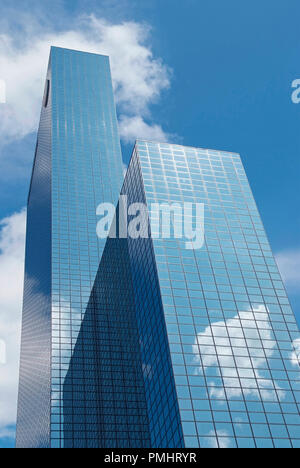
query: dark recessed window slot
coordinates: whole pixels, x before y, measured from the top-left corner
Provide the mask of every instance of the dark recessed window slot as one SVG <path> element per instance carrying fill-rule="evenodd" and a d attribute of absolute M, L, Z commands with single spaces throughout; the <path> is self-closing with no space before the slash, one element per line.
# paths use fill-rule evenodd
<path fill-rule="evenodd" d="M 50 85 L 50 80 L 47 80 L 46 85 L 45 96 L 44 103 L 44 107 L 47 107 L 49 99 Z"/>

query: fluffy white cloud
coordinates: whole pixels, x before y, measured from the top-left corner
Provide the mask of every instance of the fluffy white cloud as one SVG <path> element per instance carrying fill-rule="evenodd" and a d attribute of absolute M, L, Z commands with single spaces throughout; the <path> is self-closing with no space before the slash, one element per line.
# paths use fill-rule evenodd
<path fill-rule="evenodd" d="M 150 125 L 145 122 L 141 116 L 132 116 L 134 117 L 126 116 L 122 116 L 119 122 L 119 130 L 124 142 L 128 143 L 138 138 L 143 139 L 155 141 L 164 142 L 168 141 L 168 136 L 162 129 L 159 125 Z"/>
<path fill-rule="evenodd" d="M 127 141 L 151 136 L 166 140 L 162 128 L 156 125 L 147 124 L 145 119 L 151 119 L 150 105 L 158 100 L 162 91 L 169 87 L 169 70 L 160 59 L 155 59 L 148 44 L 149 34 L 149 28 L 144 25 L 132 22 L 124 22 L 120 24 L 112 24 L 93 16 L 78 19 L 77 23 L 72 30 L 57 33 L 53 30 L 44 31 L 32 24 L 31 28 L 27 23 L 22 32 L 22 41 L 16 41 L 15 35 L 4 34 L 0 35 L 0 61 L 1 79 L 5 80 L 7 91 L 7 103 L 0 106 L 0 141 L 6 142 L 17 138 L 21 138 L 37 129 L 41 101 L 50 45 L 82 50 L 110 56 L 116 98 L 121 116 L 121 135 Z"/>
<path fill-rule="evenodd" d="M 24 265 L 25 237 L 26 212 L 23 209 L 22 211 L 0 221 L 0 283 L 1 287 L 0 294 L 0 340 L 5 344 L 6 352 L 6 356 L 5 363 L 0 364 L 0 437 L 5 437 L 14 435 L 8 426 L 15 424 L 18 381 L 18 376 L 20 345 L 20 336 Z"/>
<path fill-rule="evenodd" d="M 300 249 L 296 249 L 292 250 L 288 250 L 280 252 L 276 255 L 276 259 L 280 270 L 286 285 L 290 292 L 300 292 Z"/>

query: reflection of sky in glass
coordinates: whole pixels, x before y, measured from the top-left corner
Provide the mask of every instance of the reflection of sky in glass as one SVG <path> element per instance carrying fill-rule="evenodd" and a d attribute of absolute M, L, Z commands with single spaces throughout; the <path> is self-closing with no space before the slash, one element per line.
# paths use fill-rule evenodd
<path fill-rule="evenodd" d="M 51 123 L 52 101 L 50 96 L 47 107 L 42 108 L 34 165 L 28 199 L 27 218 L 26 253 L 25 265 L 21 352 L 16 441 L 17 448 L 32 447 L 49 448 L 51 359 L 50 353 L 51 341 L 51 163 Z M 48 71 L 48 78 L 51 73 L 51 66 Z"/>
<path fill-rule="evenodd" d="M 186 447 L 300 447 L 300 424 L 299 405 L 300 401 L 299 330 L 267 238 L 239 155 L 235 154 L 180 146 L 139 141 L 137 146 L 141 163 L 147 202 L 199 202 L 205 204 L 205 245 L 201 250 L 186 251 L 184 242 L 178 239 L 154 240 L 154 247 L 182 422 Z"/>
<path fill-rule="evenodd" d="M 97 220 L 96 209 L 101 202 L 116 203 L 123 177 L 123 170 L 108 57 L 55 48 L 51 52 L 52 73 L 51 78 L 52 100 L 52 297 L 52 402 L 51 433 L 52 447 L 63 447 L 64 428 L 63 405 L 63 389 L 71 358 L 90 297 L 105 242 L 97 238 L 96 231 Z M 68 409 L 72 408 L 72 392 L 68 392 Z M 84 385 L 84 382 L 73 382 L 76 386 Z"/>
<path fill-rule="evenodd" d="M 159 286 L 152 243 L 152 239 L 132 239 L 128 237 L 128 249 L 134 294 L 135 309 L 140 346 L 143 375 L 149 425 L 149 430 L 151 443 L 150 448 L 184 448 L 184 443 L 175 384 L 173 376 L 171 359 L 161 300 L 159 296 Z M 146 203 L 138 155 L 135 150 L 125 178 L 122 194 L 128 195 L 128 205 L 135 203 Z"/>
<path fill-rule="evenodd" d="M 257 328 L 255 321 L 255 314 L 251 312 L 242 312 L 225 322 L 215 322 L 196 337 L 193 349 L 195 356 L 195 362 L 199 364 L 198 370 L 195 368 L 195 378 L 191 378 L 192 385 L 207 385 L 207 397 L 215 400 L 226 401 L 226 400 L 239 401 L 281 403 L 290 403 L 294 401 L 291 389 L 298 389 L 298 385 L 290 385 L 287 380 L 278 380 L 286 378 L 285 367 L 296 370 L 299 366 L 299 361 L 296 356 L 294 343 L 288 343 L 290 362 L 278 359 L 277 344 L 272 331 L 272 327 L 263 305 L 258 318 L 264 322 L 261 329 Z M 238 431 L 242 434 L 246 428 L 251 437 L 251 431 L 248 426 L 243 426 L 244 419 L 232 414 L 232 421 L 238 424 Z M 214 432 L 210 429 L 208 436 L 217 435 L 222 438 L 221 442 L 225 445 L 230 444 L 230 439 L 227 443 L 223 438 L 230 435 L 226 430 Z M 270 429 L 265 425 L 254 427 L 261 436 L 271 438 Z M 278 379 L 273 381 L 271 375 L 271 369 L 274 365 L 275 361 Z M 248 332 L 244 333 L 242 324 L 249 327 Z M 245 320 L 252 321 L 252 329 Z M 211 441 L 213 445 L 216 441 Z"/>

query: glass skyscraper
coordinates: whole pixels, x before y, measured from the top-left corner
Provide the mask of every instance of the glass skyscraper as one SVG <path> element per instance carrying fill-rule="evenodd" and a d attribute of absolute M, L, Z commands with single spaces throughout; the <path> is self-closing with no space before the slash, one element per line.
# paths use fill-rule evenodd
<path fill-rule="evenodd" d="M 300 448 L 300 334 L 239 154 L 137 140 L 124 182 L 108 57 L 52 48 L 47 77 L 35 160 L 28 202 L 26 261 L 17 434 L 17 447 L 90 448 Z M 204 245 L 187 248 L 187 239 L 174 234 L 179 228 L 178 218 L 172 218 L 171 236 L 161 236 L 161 217 L 151 206 L 184 206 L 189 203 L 204 205 Z M 129 225 L 135 217 L 130 210 L 124 221 L 124 198 L 130 206 L 146 206 L 146 231 L 136 222 L 140 235 L 125 237 L 122 229 L 117 228 L 117 237 L 98 239 L 96 208 L 102 202 L 117 205 L 116 220 Z M 193 210 L 186 217 L 195 224 L 195 214 Z"/>
<path fill-rule="evenodd" d="M 65 442 L 68 447 L 89 446 L 107 447 L 204 448 L 298 448 L 300 444 L 300 404 L 299 330 L 267 238 L 240 158 L 238 154 L 142 141 L 137 141 L 121 193 L 130 206 L 137 203 L 146 205 L 149 213 L 154 215 L 147 227 L 152 236 L 108 239 L 99 268 L 87 313 L 84 320 L 65 384 Z M 152 204 L 183 205 L 188 202 L 205 204 L 205 241 L 203 247 L 192 250 L 186 248 L 186 239 L 159 236 L 160 220 L 151 209 Z M 98 402 L 95 414 L 97 421 L 93 428 L 84 430 L 84 437 L 76 431 L 76 420 L 92 399 Z M 68 408 L 71 389 L 78 385 L 84 390 L 77 395 L 73 420 Z M 94 359 L 94 373 L 88 375 L 84 359 L 86 352 Z M 173 229 L 179 220 L 173 219 Z"/>
<path fill-rule="evenodd" d="M 51 52 L 47 76 L 28 203 L 27 236 L 19 395 L 17 425 L 17 447 L 63 447 L 63 388 L 73 350 L 89 300 L 105 242 L 96 237 L 96 207 L 104 201 L 116 204 L 123 178 L 123 170 L 109 62 L 108 57 L 53 47 Z"/>
<path fill-rule="evenodd" d="M 150 207 L 152 203 L 203 203 L 205 207 L 205 243 L 200 250 L 187 250 L 183 239 L 159 239 L 153 231 L 151 239 L 128 240 L 140 343 L 152 447 L 178 446 L 208 448 L 300 448 L 300 391 L 299 330 L 272 252 L 239 155 L 225 152 L 138 141 L 133 154 L 122 192 L 128 195 L 129 203 L 144 202 Z M 157 230 L 155 219 L 152 228 Z"/>

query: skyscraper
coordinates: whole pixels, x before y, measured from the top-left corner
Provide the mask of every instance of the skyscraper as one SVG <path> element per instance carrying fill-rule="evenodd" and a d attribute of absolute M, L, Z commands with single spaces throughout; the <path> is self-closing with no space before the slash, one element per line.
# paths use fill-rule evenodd
<path fill-rule="evenodd" d="M 205 242 L 201 249 L 188 250 L 183 239 L 128 239 L 138 326 L 142 346 L 141 350 L 152 447 L 165 446 L 172 432 L 182 433 L 185 447 L 296 448 L 300 447 L 300 405 L 299 330 L 271 249 L 239 155 L 224 152 L 139 141 L 136 146 L 122 191 L 128 194 L 129 203 L 144 200 L 149 208 L 152 203 L 167 203 L 202 202 L 205 208 Z M 171 421 L 162 416 L 166 403 L 176 412 L 176 404 L 172 405 L 172 396 L 178 400 L 178 416 Z M 174 431 L 174 422 L 179 420 L 180 427 Z"/>
<path fill-rule="evenodd" d="M 17 447 L 64 448 L 224 448 L 300 448 L 300 335 L 239 154 L 137 140 L 124 182 L 108 57 L 52 47 L 46 83 L 28 204 L 25 280 L 17 434 Z M 102 203 L 116 205 L 116 236 L 98 238 L 96 207 Z M 200 205 L 204 211 L 199 239 L 188 237 L 198 219 Z M 167 215 L 170 222 L 170 233 L 160 223 Z M 103 207 L 97 213 L 105 216 Z"/>
<path fill-rule="evenodd" d="M 102 201 L 116 203 L 122 182 L 123 172 L 111 77 L 108 57 L 53 47 L 51 51 L 44 95 L 28 204 L 25 276 L 17 431 L 17 447 L 60 447 L 63 407 L 63 387 L 74 345 L 88 304 L 104 246 L 104 241 L 96 237 L 96 208 Z"/>
<path fill-rule="evenodd" d="M 205 242 L 194 249 L 187 248 L 186 239 L 173 236 L 162 238 L 160 222 L 155 213 L 146 229 L 152 232 L 150 237 L 108 238 L 89 305 L 65 382 L 64 425 L 66 446 L 133 447 L 175 448 L 297 448 L 300 444 L 300 422 L 299 407 L 300 389 L 299 348 L 299 330 L 265 232 L 239 154 L 142 141 L 137 141 L 121 193 L 127 197 L 128 205 L 144 204 L 152 215 L 152 204 L 182 206 L 186 203 L 203 203 L 205 210 Z M 81 433 L 75 428 L 83 409 L 89 415 L 88 407 L 93 407 L 94 425 Z M 90 375 L 83 359 L 87 352 L 93 360 L 94 372 Z M 74 397 L 69 391 L 77 386 L 83 390 Z M 179 222 L 174 216 L 173 230 Z M 128 216 L 129 225 L 134 217 Z"/>

